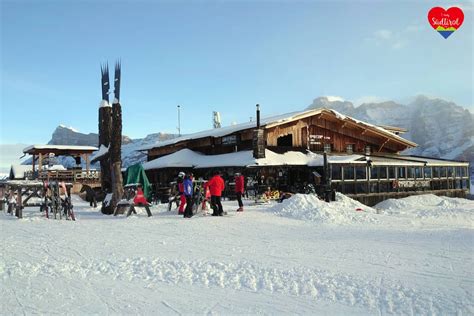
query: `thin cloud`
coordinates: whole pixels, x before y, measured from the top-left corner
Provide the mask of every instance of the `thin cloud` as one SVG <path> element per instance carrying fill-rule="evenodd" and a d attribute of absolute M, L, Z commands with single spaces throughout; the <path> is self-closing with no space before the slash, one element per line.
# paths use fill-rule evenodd
<path fill-rule="evenodd" d="M 417 24 L 411 24 L 400 31 L 392 31 L 388 29 L 379 29 L 373 32 L 371 36 L 365 39 L 366 41 L 373 42 L 377 46 L 382 46 L 389 47 L 393 49 L 400 49 L 408 46 L 410 37 L 424 29 L 423 25 Z"/>

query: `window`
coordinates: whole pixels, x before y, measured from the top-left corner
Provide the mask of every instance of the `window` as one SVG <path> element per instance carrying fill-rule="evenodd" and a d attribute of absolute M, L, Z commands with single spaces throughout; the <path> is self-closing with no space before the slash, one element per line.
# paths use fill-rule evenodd
<path fill-rule="evenodd" d="M 356 174 L 356 179 L 367 179 L 367 175 L 366 172 L 367 170 L 365 166 L 357 166 L 356 168 L 355 166 Z"/>
<path fill-rule="evenodd" d="M 344 169 L 344 180 L 354 180 L 354 167 L 350 166 L 344 166 L 343 171 Z"/>
<path fill-rule="evenodd" d="M 468 188 L 468 184 L 466 179 L 462 179 L 464 180 L 461 180 L 461 183 L 462 189 L 466 189 Z"/>
<path fill-rule="evenodd" d="M 342 167 L 337 165 L 331 165 L 332 175 L 332 179 L 335 180 L 342 180 Z"/>
<path fill-rule="evenodd" d="M 331 146 L 332 148 L 331 144 L 327 143 L 325 143 L 324 146 L 324 152 L 329 153 L 331 152 Z"/>
<path fill-rule="evenodd" d="M 440 167 L 440 177 L 445 178 L 446 178 L 447 174 L 447 168 L 445 167 Z"/>
<path fill-rule="evenodd" d="M 450 177 L 454 177 L 454 167 L 448 166 L 447 169 L 447 176 Z"/>
<path fill-rule="evenodd" d="M 277 146 L 293 147 L 292 146 L 292 134 L 287 134 L 289 135 L 278 137 L 277 140 Z"/>
<path fill-rule="evenodd" d="M 457 177 L 461 177 L 461 172 L 462 174 L 461 168 L 463 167 L 455 167 L 455 176 Z"/>
<path fill-rule="evenodd" d="M 439 178 L 440 176 L 440 167 L 435 167 L 431 168 L 433 169 L 433 178 Z"/>
<path fill-rule="evenodd" d="M 457 179 L 456 181 L 455 179 L 455 189 L 461 189 L 461 180 Z"/>
<path fill-rule="evenodd" d="M 428 179 L 432 178 L 432 168 L 430 167 L 424 167 L 424 176 L 427 180 Z"/>
<path fill-rule="evenodd" d="M 397 170 L 398 168 L 397 177 L 400 179 L 405 179 L 406 177 L 406 168 L 404 167 L 398 167 Z"/>
<path fill-rule="evenodd" d="M 348 194 L 355 194 L 355 183 L 345 183 L 343 186 L 343 193 Z"/>
<path fill-rule="evenodd" d="M 361 194 L 368 193 L 367 190 L 367 182 L 360 182 L 356 183 L 356 186 L 357 194 Z"/>
<path fill-rule="evenodd" d="M 379 188 L 380 192 L 390 192 L 392 189 L 392 184 L 389 182 L 380 182 L 379 184 Z"/>
<path fill-rule="evenodd" d="M 380 173 L 379 171 L 380 177 L 380 179 L 387 179 L 387 167 L 383 166 L 384 167 L 379 167 Z"/>
<path fill-rule="evenodd" d="M 365 153 L 366 155 L 370 155 L 371 153 L 371 147 L 369 146 L 365 146 Z"/>
<path fill-rule="evenodd" d="M 354 145 L 352 144 L 347 144 L 346 147 L 346 152 L 349 154 L 353 154 L 353 149 Z"/>
<path fill-rule="evenodd" d="M 415 178 L 414 177 L 414 167 L 407 167 L 407 177 L 411 179 Z"/>
<path fill-rule="evenodd" d="M 461 177 L 466 177 L 468 173 L 467 172 L 467 167 L 461 167 Z"/>
<path fill-rule="evenodd" d="M 370 178 L 373 179 L 378 179 L 379 177 L 379 167 L 371 167 L 370 170 Z"/>
<path fill-rule="evenodd" d="M 378 182 L 370 182 L 369 185 L 370 193 L 378 193 Z"/>
<path fill-rule="evenodd" d="M 418 179 L 423 178 L 423 171 L 422 167 L 415 167 L 415 177 Z"/>
<path fill-rule="evenodd" d="M 394 179 L 396 178 L 395 167 L 388 167 L 388 171 L 389 179 Z"/>

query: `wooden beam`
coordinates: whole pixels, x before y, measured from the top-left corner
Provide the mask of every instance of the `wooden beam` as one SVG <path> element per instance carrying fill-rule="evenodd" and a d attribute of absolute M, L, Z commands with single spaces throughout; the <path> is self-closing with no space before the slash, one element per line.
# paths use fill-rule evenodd
<path fill-rule="evenodd" d="M 388 143 L 390 139 L 388 137 L 385 142 L 382 144 L 378 150 L 378 152 L 381 152 L 382 148 Z"/>

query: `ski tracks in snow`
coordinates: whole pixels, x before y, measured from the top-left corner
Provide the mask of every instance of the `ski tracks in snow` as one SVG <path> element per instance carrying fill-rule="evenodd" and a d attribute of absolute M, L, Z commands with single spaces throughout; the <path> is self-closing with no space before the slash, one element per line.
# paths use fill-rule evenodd
<path fill-rule="evenodd" d="M 46 261 L 38 263 L 23 263 L 19 262 L 7 264 L 0 268 L 0 279 L 17 278 L 53 277 L 68 280 L 80 278 L 85 279 L 100 277 L 113 280 L 146 282 L 146 288 L 153 288 L 163 282 L 167 284 L 183 284 L 255 292 L 276 293 L 340 303 L 349 306 L 363 307 L 380 314 L 390 313 L 403 314 L 444 314 L 469 313 L 473 308 L 472 296 L 461 298 L 444 293 L 432 293 L 427 289 L 423 290 L 405 287 L 399 282 L 379 277 L 371 279 L 355 277 L 347 274 L 333 274 L 318 269 L 301 267 L 286 269 L 279 269 L 245 261 L 233 263 L 150 259 L 139 257 L 134 259 L 99 261 L 76 261 L 66 260 L 59 266 Z M 172 310 L 172 306 L 164 301 L 162 303 Z"/>

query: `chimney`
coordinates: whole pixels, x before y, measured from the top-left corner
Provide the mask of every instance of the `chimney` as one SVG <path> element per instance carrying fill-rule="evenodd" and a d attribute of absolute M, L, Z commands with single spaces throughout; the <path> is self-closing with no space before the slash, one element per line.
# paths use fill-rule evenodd
<path fill-rule="evenodd" d="M 256 115 L 257 125 L 257 129 L 260 129 L 260 107 L 258 103 L 256 106 Z"/>
<path fill-rule="evenodd" d="M 256 125 L 257 123 L 256 128 L 253 132 L 253 157 L 257 159 L 261 158 L 265 158 L 265 144 L 264 131 L 260 126 L 260 108 L 258 103 L 256 106 L 256 116 L 257 120 Z"/>

